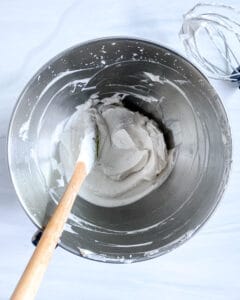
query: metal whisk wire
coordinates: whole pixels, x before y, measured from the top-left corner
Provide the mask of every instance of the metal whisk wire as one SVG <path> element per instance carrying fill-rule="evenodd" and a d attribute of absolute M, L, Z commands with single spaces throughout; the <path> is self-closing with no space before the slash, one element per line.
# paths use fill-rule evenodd
<path fill-rule="evenodd" d="M 231 6 L 215 4 L 198 3 L 182 17 L 184 18 L 181 30 L 180 30 L 179 35 L 186 51 L 188 55 L 193 57 L 205 70 L 210 78 L 237 81 L 240 85 L 240 12 Z M 213 56 L 211 57 L 211 51 L 204 53 L 204 52 L 208 46 L 214 47 Z M 201 35 L 208 39 L 209 44 L 205 45 L 203 41 L 201 44 Z M 216 63 L 216 57 L 218 58 Z"/>

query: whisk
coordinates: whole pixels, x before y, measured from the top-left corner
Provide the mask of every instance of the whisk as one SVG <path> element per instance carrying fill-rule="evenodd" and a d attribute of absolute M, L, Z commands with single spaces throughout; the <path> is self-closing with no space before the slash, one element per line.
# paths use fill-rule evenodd
<path fill-rule="evenodd" d="M 179 35 L 182 41 L 187 54 L 195 59 L 206 72 L 206 73 L 210 78 L 226 80 L 236 82 L 240 89 L 240 12 L 231 6 L 215 4 L 198 3 L 182 17 L 185 17 Z"/>

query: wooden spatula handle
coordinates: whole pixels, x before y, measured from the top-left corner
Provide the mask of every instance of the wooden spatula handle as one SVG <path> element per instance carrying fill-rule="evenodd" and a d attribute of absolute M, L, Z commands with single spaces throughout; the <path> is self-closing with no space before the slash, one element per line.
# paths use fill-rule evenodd
<path fill-rule="evenodd" d="M 33 254 L 12 295 L 11 300 L 30 300 L 34 299 L 46 269 L 51 258 L 54 250 L 58 242 L 63 231 L 64 225 L 69 215 L 73 205 L 75 199 L 81 185 L 87 175 L 86 171 L 86 167 L 84 163 L 78 162 L 76 165 L 73 175 L 64 194 L 50 220 L 46 227 L 40 240 Z"/>

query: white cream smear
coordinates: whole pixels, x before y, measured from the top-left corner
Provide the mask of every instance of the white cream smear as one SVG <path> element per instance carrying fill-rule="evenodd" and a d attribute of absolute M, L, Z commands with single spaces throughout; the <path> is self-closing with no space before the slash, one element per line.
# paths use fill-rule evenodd
<path fill-rule="evenodd" d="M 156 122 L 143 115 L 138 112 L 134 112 L 124 107 L 122 103 L 123 95 L 116 94 L 100 100 L 96 95 L 83 104 L 78 106 L 76 112 L 67 120 L 60 138 L 59 145 L 59 153 L 62 164 L 65 177 L 68 181 L 71 176 L 85 136 L 93 133 L 88 130 L 87 114 L 93 116 L 96 124 L 96 145 L 97 158 L 95 164 L 83 184 L 78 195 L 93 204 L 106 207 L 115 207 L 130 204 L 140 199 L 162 184 L 171 172 L 173 163 L 173 152 L 167 150 L 163 134 L 160 130 Z"/>

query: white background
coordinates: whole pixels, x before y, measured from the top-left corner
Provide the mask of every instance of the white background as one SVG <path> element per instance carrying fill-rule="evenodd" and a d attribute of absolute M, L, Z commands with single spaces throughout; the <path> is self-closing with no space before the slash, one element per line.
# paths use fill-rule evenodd
<path fill-rule="evenodd" d="M 197 2 L 190 0 L 179 1 L 153 0 L 137 1 L 129 0 L 75 1 L 43 0 L 39 1 L 21 0 L 0 0 L 0 300 L 8 299 L 34 248 L 30 241 L 35 229 L 19 204 L 8 175 L 6 149 L 6 133 L 11 112 L 19 94 L 27 82 L 40 66 L 56 54 L 66 48 L 83 41 L 104 36 L 125 35 L 145 38 L 167 45 L 183 53 L 183 49 L 177 35 L 181 26 L 182 15 Z M 113 265 L 94 262 L 80 258 L 61 249 L 57 249 L 36 299 L 79 299 L 118 300 L 126 299 L 153 300 L 158 299 L 231 300 L 240 299 L 240 201 L 239 197 L 240 175 L 240 90 L 232 88 L 221 82 L 212 81 L 223 102 L 227 112 L 232 131 L 233 143 L 233 160 L 232 171 L 227 190 L 216 212 L 200 232 L 184 245 L 166 255 L 150 261 L 129 265 Z M 240 5 L 239 0 L 223 2 L 227 4 Z"/>

